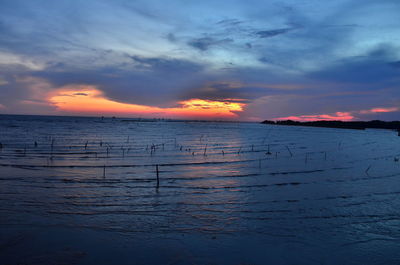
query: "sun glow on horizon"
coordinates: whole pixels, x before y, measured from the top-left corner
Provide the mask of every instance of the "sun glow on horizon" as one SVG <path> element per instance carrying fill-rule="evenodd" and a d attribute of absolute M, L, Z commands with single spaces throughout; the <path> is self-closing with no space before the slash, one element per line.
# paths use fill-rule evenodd
<path fill-rule="evenodd" d="M 131 115 L 151 117 L 176 118 L 203 118 L 207 119 L 212 118 L 234 118 L 238 117 L 237 112 L 241 112 L 246 105 L 232 100 L 221 101 L 198 99 L 191 99 L 178 102 L 178 107 L 165 108 L 136 104 L 122 103 L 106 98 L 102 91 L 98 90 L 95 86 L 85 86 L 81 85 L 72 87 L 65 87 L 57 90 L 48 95 L 48 101 L 56 107 L 60 111 L 95 114 Z"/>
<path fill-rule="evenodd" d="M 333 114 L 326 114 L 310 115 L 290 116 L 286 117 L 276 118 L 273 120 L 285 120 L 302 121 L 302 122 L 309 121 L 328 120 L 332 120 L 351 121 L 355 119 L 355 117 L 349 112 L 337 112 Z"/>

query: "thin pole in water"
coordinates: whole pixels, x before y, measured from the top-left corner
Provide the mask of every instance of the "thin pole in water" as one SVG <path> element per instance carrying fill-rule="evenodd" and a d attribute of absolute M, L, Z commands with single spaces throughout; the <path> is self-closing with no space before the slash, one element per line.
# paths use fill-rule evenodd
<path fill-rule="evenodd" d="M 291 157 L 293 157 L 293 155 L 291 151 L 287 145 L 286 147 L 287 149 L 290 154 Z"/>
<path fill-rule="evenodd" d="M 159 167 L 160 166 L 156 165 L 156 171 L 157 181 L 157 185 L 156 187 L 158 190 L 159 186 Z"/>
<path fill-rule="evenodd" d="M 369 177 L 368 171 L 370 170 L 371 166 L 370 164 L 369 166 L 365 171 L 366 175 L 368 175 Z"/>
<path fill-rule="evenodd" d="M 268 149 L 266 155 L 271 155 L 270 149 L 270 145 L 268 143 Z"/>

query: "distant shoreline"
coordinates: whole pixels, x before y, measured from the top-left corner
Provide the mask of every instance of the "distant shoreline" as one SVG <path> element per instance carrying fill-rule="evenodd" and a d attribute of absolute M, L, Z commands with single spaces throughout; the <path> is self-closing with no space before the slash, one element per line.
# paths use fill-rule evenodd
<path fill-rule="evenodd" d="M 68 115 L 51 115 L 29 114 L 6 114 L 0 113 L 0 119 L 3 117 L 11 118 L 14 117 L 28 117 L 34 119 L 38 119 L 42 118 L 49 119 L 55 119 L 59 118 L 63 119 L 67 118 L 68 119 L 88 119 L 109 120 L 113 120 L 123 122 L 198 122 L 221 123 L 259 123 L 259 121 L 252 121 L 230 120 L 223 120 L 225 119 L 220 120 L 216 119 L 217 120 L 207 119 L 194 119 L 172 118 L 153 118 L 135 117 L 113 116 L 110 115 L 106 116 L 98 115 L 100 116 L 90 116 Z"/>
<path fill-rule="evenodd" d="M 276 121 L 266 120 L 260 123 L 264 124 L 283 125 L 297 126 L 318 127 L 329 128 L 352 129 L 364 130 L 365 129 L 385 129 L 398 130 L 400 134 L 400 121 L 390 121 L 390 122 L 378 120 L 366 121 L 329 121 L 325 120 L 317 121 L 310 121 L 302 122 L 290 120 L 280 120 Z"/>

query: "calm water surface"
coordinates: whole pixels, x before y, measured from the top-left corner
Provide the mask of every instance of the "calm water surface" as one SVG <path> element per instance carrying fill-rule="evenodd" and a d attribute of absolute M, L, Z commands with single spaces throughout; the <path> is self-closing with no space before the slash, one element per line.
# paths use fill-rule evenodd
<path fill-rule="evenodd" d="M 0 116 L 0 264 L 292 264 L 400 264 L 400 137 L 391 130 L 348 130 L 267 125 L 252 123 L 184 122 L 87 118 L 26 116 Z M 157 165 L 160 184 L 157 188 Z"/>

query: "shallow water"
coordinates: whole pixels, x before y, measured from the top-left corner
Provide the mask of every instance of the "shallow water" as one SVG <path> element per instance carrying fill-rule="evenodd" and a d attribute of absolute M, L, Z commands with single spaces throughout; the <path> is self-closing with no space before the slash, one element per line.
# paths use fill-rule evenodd
<path fill-rule="evenodd" d="M 6 264 L 399 264 L 400 260 L 400 184 L 400 138 L 393 130 L 349 130 L 266 125 L 253 123 L 184 122 L 162 121 L 138 121 L 118 119 L 24 116 L 0 116 L 0 248 L 0 259 Z M 156 164 L 159 169 L 159 188 L 157 182 Z"/>

